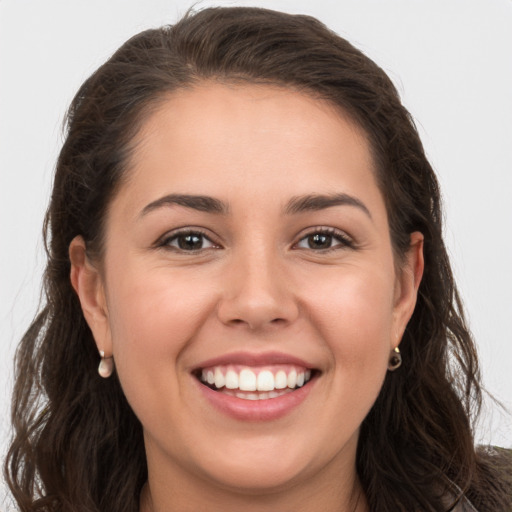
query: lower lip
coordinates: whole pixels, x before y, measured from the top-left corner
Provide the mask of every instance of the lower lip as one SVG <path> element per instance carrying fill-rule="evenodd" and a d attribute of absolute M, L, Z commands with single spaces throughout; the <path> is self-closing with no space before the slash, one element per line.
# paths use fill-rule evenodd
<path fill-rule="evenodd" d="M 194 379 L 203 395 L 212 405 L 223 413 L 238 420 L 247 421 L 260 422 L 275 420 L 285 416 L 290 413 L 302 403 L 304 402 L 317 379 L 314 377 L 306 384 L 302 387 L 279 397 L 269 399 L 257 400 L 247 400 L 225 394 L 221 392 L 215 391 L 203 384 L 194 377 Z"/>

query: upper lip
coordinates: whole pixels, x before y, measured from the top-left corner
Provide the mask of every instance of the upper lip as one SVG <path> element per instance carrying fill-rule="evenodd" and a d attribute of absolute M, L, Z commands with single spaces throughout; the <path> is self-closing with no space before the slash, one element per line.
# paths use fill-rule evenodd
<path fill-rule="evenodd" d="M 274 351 L 270 352 L 257 353 L 237 352 L 221 355 L 204 361 L 193 367 L 193 371 L 209 367 L 225 365 L 242 365 L 250 367 L 253 366 L 266 366 L 282 364 L 289 364 L 303 367 L 307 369 L 314 369 L 314 366 L 302 359 L 292 355 Z"/>

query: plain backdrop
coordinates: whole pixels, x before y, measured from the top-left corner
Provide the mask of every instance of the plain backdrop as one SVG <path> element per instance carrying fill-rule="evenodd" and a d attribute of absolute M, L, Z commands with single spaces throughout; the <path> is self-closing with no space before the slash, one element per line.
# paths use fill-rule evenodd
<path fill-rule="evenodd" d="M 222 1 L 195 3 L 199 8 L 211 5 L 254 5 L 314 15 L 369 55 L 390 75 L 415 119 L 431 162 L 437 170 L 445 199 L 446 224 L 445 235 L 470 322 L 478 344 L 485 384 L 488 390 L 512 410 L 512 0 L 314 0 Z M 0 454 L 5 451 L 9 430 L 8 412 L 12 378 L 12 363 L 15 346 L 37 310 L 44 257 L 40 230 L 50 191 L 54 164 L 62 139 L 61 125 L 66 108 L 82 81 L 130 36 L 143 29 L 173 22 L 192 5 L 186 0 L 0 0 Z M 489 400 L 478 433 L 478 441 L 512 447 L 512 418 Z"/>

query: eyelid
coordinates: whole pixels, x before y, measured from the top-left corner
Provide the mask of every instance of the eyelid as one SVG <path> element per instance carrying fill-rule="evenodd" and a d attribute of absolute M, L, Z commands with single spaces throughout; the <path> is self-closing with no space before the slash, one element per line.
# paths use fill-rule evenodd
<path fill-rule="evenodd" d="M 346 248 L 352 249 L 356 248 L 356 244 L 353 238 L 344 231 L 330 226 L 314 226 L 302 231 L 297 237 L 297 241 L 293 244 L 293 248 L 308 250 L 315 252 L 322 253 L 334 250 Z M 331 236 L 340 242 L 334 246 L 324 249 L 301 248 L 297 247 L 299 243 L 308 237 L 315 234 L 322 234 Z"/>
<path fill-rule="evenodd" d="M 215 241 L 211 235 L 207 233 L 207 231 L 202 228 L 193 226 L 185 226 L 167 232 L 156 240 L 152 247 L 159 248 L 163 248 L 174 249 L 178 252 L 189 253 L 193 253 L 214 248 L 221 248 L 221 245 Z M 170 245 L 171 241 L 185 235 L 199 235 L 210 242 L 212 246 L 199 249 L 195 251 L 194 250 L 186 251 L 174 246 Z"/>

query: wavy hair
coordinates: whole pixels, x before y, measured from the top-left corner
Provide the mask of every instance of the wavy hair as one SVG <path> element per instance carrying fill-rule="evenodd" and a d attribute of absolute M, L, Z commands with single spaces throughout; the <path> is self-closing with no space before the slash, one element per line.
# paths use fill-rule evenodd
<path fill-rule="evenodd" d="M 84 83 L 71 103 L 67 118 L 67 136 L 57 163 L 52 195 L 43 227 L 48 261 L 44 278 L 45 304 L 24 336 L 17 352 L 12 417 L 15 432 L 5 465 L 6 480 L 21 511 L 136 512 L 147 473 L 141 425 L 130 408 L 116 376 L 106 381 L 97 376 L 98 356 L 96 346 L 70 282 L 69 244 L 76 235 L 84 237 L 89 254 L 102 258 L 104 213 L 121 184 L 140 125 L 169 93 L 208 80 L 280 85 L 330 102 L 346 113 L 367 135 L 375 159 L 378 184 L 385 199 L 397 266 L 409 246 L 410 232 L 423 232 L 425 269 L 415 310 L 400 345 L 405 364 L 398 372 L 388 373 L 380 394 L 361 427 L 356 465 L 371 511 L 447 511 L 450 505 L 442 504 L 443 496 L 451 496 L 454 503 L 464 492 L 482 512 L 507 510 L 511 505 L 509 472 L 488 455 L 475 451 L 471 425 L 479 411 L 482 395 L 475 347 L 466 324 L 442 236 L 442 213 L 438 184 L 412 120 L 390 79 L 374 62 L 314 18 L 258 8 L 208 8 L 186 16 L 174 25 L 145 31 L 130 39 Z"/>

